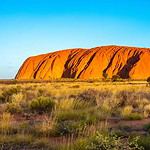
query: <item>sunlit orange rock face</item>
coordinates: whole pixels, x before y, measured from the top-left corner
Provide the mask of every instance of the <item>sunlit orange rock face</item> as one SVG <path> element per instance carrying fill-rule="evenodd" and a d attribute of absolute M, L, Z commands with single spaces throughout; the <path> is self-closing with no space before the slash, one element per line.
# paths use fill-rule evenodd
<path fill-rule="evenodd" d="M 150 75 L 150 49 L 148 48 L 124 47 L 126 46 L 104 46 L 88 49 L 73 49 L 63 50 L 31 57 L 27 58 L 19 70 L 16 76 L 16 79 L 42 79 L 46 80 L 51 79 L 68 78 L 91 79 L 100 79 L 105 77 L 110 78 L 114 75 L 118 75 L 122 78 L 127 79 L 127 78 L 136 79 L 147 79 Z"/>

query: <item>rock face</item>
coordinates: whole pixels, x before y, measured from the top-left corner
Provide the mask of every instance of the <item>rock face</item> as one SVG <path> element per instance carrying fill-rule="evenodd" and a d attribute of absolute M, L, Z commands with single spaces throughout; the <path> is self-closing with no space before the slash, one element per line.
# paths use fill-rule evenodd
<path fill-rule="evenodd" d="M 92 79 L 98 79 L 106 77 L 110 78 L 114 75 L 118 75 L 122 78 L 127 79 L 127 78 L 136 79 L 147 79 L 150 75 L 150 49 L 148 48 L 124 47 L 126 46 L 101 46 L 103 47 L 98 47 L 90 49 L 71 49 L 54 52 L 31 57 L 27 58 L 19 70 L 16 76 L 16 79 L 42 79 L 46 80 L 50 79 L 67 78 Z"/>

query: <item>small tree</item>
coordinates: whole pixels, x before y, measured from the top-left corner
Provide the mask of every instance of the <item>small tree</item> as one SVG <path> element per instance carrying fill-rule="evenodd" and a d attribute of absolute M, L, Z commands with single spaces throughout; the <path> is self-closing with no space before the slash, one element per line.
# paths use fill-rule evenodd
<path fill-rule="evenodd" d="M 103 72 L 103 76 L 105 80 L 106 79 L 108 78 L 108 74 L 105 72 Z"/>
<path fill-rule="evenodd" d="M 150 77 L 148 77 L 147 80 L 147 85 L 150 86 Z"/>
<path fill-rule="evenodd" d="M 111 80 L 113 81 L 111 82 L 116 82 L 119 78 L 120 80 L 120 76 L 118 75 L 113 75 Z"/>

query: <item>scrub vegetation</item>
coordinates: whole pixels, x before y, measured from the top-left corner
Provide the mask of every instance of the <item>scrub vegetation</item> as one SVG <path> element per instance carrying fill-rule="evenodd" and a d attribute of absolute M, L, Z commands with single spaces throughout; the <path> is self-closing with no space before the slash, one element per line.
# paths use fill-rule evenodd
<path fill-rule="evenodd" d="M 126 82 L 118 81 L 120 82 L 102 82 L 89 80 L 85 82 L 79 81 L 71 82 L 66 80 L 57 82 L 55 81 L 46 83 L 46 82 L 35 83 L 29 82 L 26 83 L 12 82 L 5 84 L 5 82 L 0 84 L 0 148 L 3 150 L 9 149 L 14 150 L 28 149 L 33 150 L 41 149 L 46 150 L 137 150 L 150 149 L 150 87 L 139 81 L 138 83 L 126 81 Z"/>

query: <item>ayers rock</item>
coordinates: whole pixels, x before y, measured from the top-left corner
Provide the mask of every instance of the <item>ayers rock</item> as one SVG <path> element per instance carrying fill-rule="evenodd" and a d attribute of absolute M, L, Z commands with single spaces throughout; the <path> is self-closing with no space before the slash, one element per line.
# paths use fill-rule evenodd
<path fill-rule="evenodd" d="M 41 55 L 29 57 L 23 64 L 16 75 L 16 79 L 42 79 L 46 80 L 50 79 L 67 78 L 92 79 L 98 79 L 106 77 L 110 78 L 114 75 L 118 75 L 122 78 L 127 79 L 127 78 L 136 79 L 147 79 L 150 75 L 150 48 L 141 48 L 121 46 L 103 46 L 89 49 L 73 49 L 63 50 Z"/>

